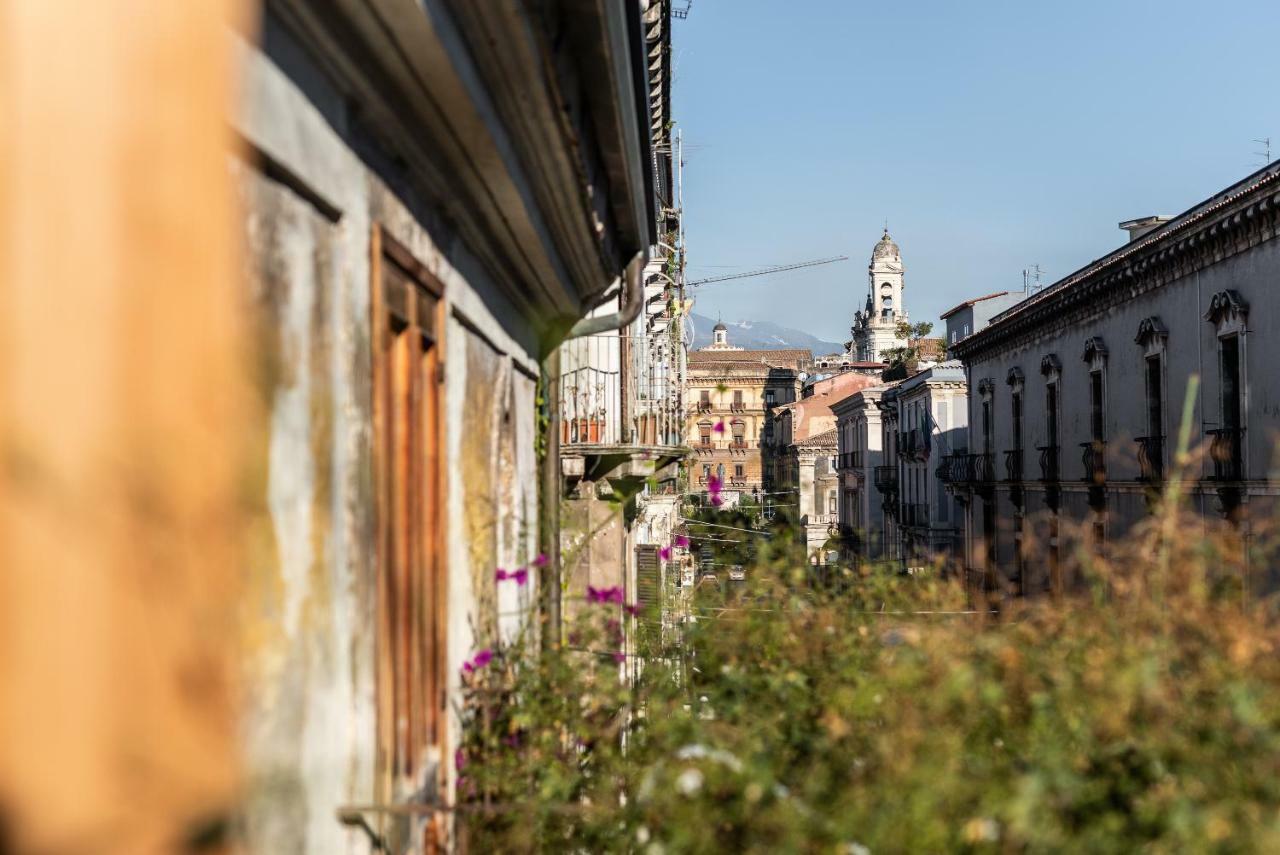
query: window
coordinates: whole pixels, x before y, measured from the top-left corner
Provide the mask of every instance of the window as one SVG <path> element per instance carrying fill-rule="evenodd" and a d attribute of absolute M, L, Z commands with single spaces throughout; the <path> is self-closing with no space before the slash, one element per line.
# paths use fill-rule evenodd
<path fill-rule="evenodd" d="M 1105 438 L 1103 383 L 1103 376 L 1101 371 L 1092 371 L 1090 375 L 1090 417 L 1091 439 L 1096 443 L 1101 443 Z"/>
<path fill-rule="evenodd" d="M 716 465 L 716 478 L 722 485 L 724 481 L 725 469 L 723 463 Z"/>
<path fill-rule="evenodd" d="M 774 406 L 776 402 L 775 395 L 775 390 L 771 389 L 765 389 L 765 404 L 770 407 Z"/>
<path fill-rule="evenodd" d="M 829 496 L 829 513 L 833 515 L 838 514 L 838 502 L 836 494 L 833 491 Z"/>
<path fill-rule="evenodd" d="M 736 411 L 743 411 L 743 392 L 740 390 L 734 390 L 733 395 L 733 406 Z"/>
<path fill-rule="evenodd" d="M 967 337 L 970 333 L 970 327 L 967 323 L 962 326 L 962 334 Z"/>
<path fill-rule="evenodd" d="M 711 445 L 712 427 L 711 421 L 701 421 L 698 426 L 699 430 L 700 443 L 705 446 Z"/>
<path fill-rule="evenodd" d="M 734 464 L 734 478 L 740 481 L 745 479 L 745 468 L 743 464 Z"/>
<path fill-rule="evenodd" d="M 1152 437 L 1163 437 L 1163 407 L 1162 368 L 1160 356 L 1146 357 L 1147 424 L 1148 435 Z"/>
<path fill-rule="evenodd" d="M 709 390 L 701 390 L 699 394 L 699 409 L 702 411 L 709 411 L 711 408 Z"/>
<path fill-rule="evenodd" d="M 958 332 L 955 330 L 951 330 L 950 341 L 953 345 L 957 342 L 958 338 Z"/>
<path fill-rule="evenodd" d="M 438 557 L 443 553 L 439 418 L 442 366 L 436 342 L 442 287 L 409 252 L 378 227 L 373 231 L 372 300 L 373 329 L 374 447 L 377 535 L 376 635 L 377 639 L 376 706 L 380 799 L 390 798 L 393 781 L 419 778 L 424 760 L 440 748 L 444 737 L 444 694 L 446 683 L 446 614 L 443 571 Z"/>
<path fill-rule="evenodd" d="M 734 445 L 741 447 L 745 445 L 745 432 L 746 428 L 744 423 L 740 420 L 734 420 L 731 424 Z"/>
<path fill-rule="evenodd" d="M 1056 450 L 1058 443 L 1058 383 L 1049 383 L 1046 388 L 1046 421 L 1047 445 Z"/>
<path fill-rule="evenodd" d="M 982 448 L 984 454 L 990 454 L 992 442 L 992 400 L 988 397 L 984 397 L 981 404 L 981 414 Z"/>
<path fill-rule="evenodd" d="M 710 479 L 712 471 L 712 466 L 709 464 L 704 464 L 702 468 L 702 477 L 705 482 Z"/>
<path fill-rule="evenodd" d="M 1022 393 L 1019 391 L 1011 394 L 1011 419 L 1013 446 L 1015 450 L 1022 450 Z"/>
<path fill-rule="evenodd" d="M 1222 427 L 1228 429 L 1237 429 L 1241 423 L 1241 394 L 1239 348 L 1239 336 L 1230 336 L 1221 340 L 1220 347 L 1221 391 L 1220 418 Z"/>

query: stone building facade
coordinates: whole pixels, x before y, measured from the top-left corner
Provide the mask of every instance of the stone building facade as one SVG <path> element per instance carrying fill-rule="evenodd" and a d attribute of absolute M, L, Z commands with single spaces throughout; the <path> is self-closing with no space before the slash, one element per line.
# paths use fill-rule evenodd
<path fill-rule="evenodd" d="M 1280 342 L 1265 332 L 1280 315 L 1274 284 L 1280 280 L 1280 240 L 1276 240 L 1280 202 L 1280 166 L 1270 165 L 1173 218 L 1153 218 L 1121 224 L 1132 236 L 1131 241 L 992 319 L 990 326 L 955 345 L 971 384 L 969 450 L 980 459 L 951 480 L 971 496 L 966 523 L 966 562 L 994 596 L 1034 594 L 1073 586 L 1069 557 L 1082 545 L 1103 551 L 1149 513 L 1152 498 L 1169 476 L 1174 460 L 1172 445 L 1186 405 L 1192 446 L 1200 449 L 1181 482 L 1206 524 L 1235 531 L 1246 562 L 1257 525 L 1275 516 L 1278 488 L 1272 476 L 1280 392 L 1273 367 L 1280 358 Z M 1248 593 L 1273 590 L 1272 562 L 1250 562 L 1242 580 Z"/>
<path fill-rule="evenodd" d="M 688 462 L 688 492 L 706 500 L 713 477 L 722 487 L 722 500 L 730 506 L 745 498 L 765 502 L 777 475 L 777 430 L 774 418 L 777 408 L 798 400 L 803 367 L 812 359 L 809 350 L 743 350 L 729 345 L 726 329 L 717 328 L 715 345 L 688 353 L 688 383 L 686 393 L 686 443 L 695 452 Z"/>
<path fill-rule="evenodd" d="M 831 405 L 836 419 L 837 441 L 838 511 L 841 541 L 841 558 L 847 561 L 867 559 L 876 560 L 897 554 L 895 543 L 885 541 L 885 523 L 887 498 L 876 486 L 875 472 L 885 464 L 879 402 L 888 385 L 876 385 L 854 393 Z"/>
<path fill-rule="evenodd" d="M 778 413 L 779 445 L 777 489 L 786 495 L 779 500 L 793 506 L 799 523 L 804 529 L 809 559 L 812 564 L 826 565 L 834 556 L 827 545 L 838 533 L 839 476 L 837 470 L 838 445 L 834 404 L 856 391 L 875 386 L 876 378 L 867 375 L 850 372 L 821 380 L 805 388 L 807 395 L 794 403 L 780 408 Z"/>

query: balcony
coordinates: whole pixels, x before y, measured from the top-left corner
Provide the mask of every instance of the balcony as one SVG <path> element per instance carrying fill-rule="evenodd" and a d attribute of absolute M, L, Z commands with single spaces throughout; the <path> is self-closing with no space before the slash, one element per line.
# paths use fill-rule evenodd
<path fill-rule="evenodd" d="M 850 467 L 856 469 L 862 469 L 864 465 L 864 454 L 861 450 L 850 452 Z"/>
<path fill-rule="evenodd" d="M 1164 479 L 1164 436 L 1154 436 L 1152 437 L 1137 437 L 1135 441 L 1138 447 L 1137 457 L 1140 471 L 1138 480 L 1150 484 L 1161 484 Z"/>
<path fill-rule="evenodd" d="M 558 402 L 563 471 L 566 477 L 598 480 L 606 475 L 616 478 L 650 478 L 689 452 L 684 446 L 686 423 L 681 352 L 647 334 L 628 335 L 615 333 L 586 336 L 564 342 L 560 348 L 560 398 Z"/>
<path fill-rule="evenodd" d="M 1218 482 L 1237 482 L 1243 479 L 1242 451 L 1243 447 L 1243 428 L 1223 428 L 1206 431 L 1211 440 L 1210 449 L 1210 457 L 1213 463 L 1214 472 L 1211 479 Z"/>
<path fill-rule="evenodd" d="M 746 413 L 746 406 L 744 402 L 736 401 L 731 403 L 729 408 L 731 413 Z"/>
<path fill-rule="evenodd" d="M 1010 483 L 1020 483 L 1023 479 L 1023 461 L 1024 457 L 1022 448 L 1018 448 L 1005 451 L 1005 457 L 1006 481 Z"/>
<path fill-rule="evenodd" d="M 1102 440 L 1095 440 L 1081 444 L 1084 475 L 1083 480 L 1087 483 L 1098 487 L 1106 483 L 1105 455 L 1106 442 Z"/>
<path fill-rule="evenodd" d="M 1041 482 L 1045 485 L 1044 492 L 1046 505 L 1055 512 L 1060 508 L 1060 448 L 1055 444 L 1036 448 L 1040 453 Z"/>
<path fill-rule="evenodd" d="M 1234 519 L 1241 502 L 1242 489 L 1240 483 L 1244 479 L 1243 458 L 1243 428 L 1223 428 L 1206 431 L 1210 439 L 1210 457 L 1213 463 L 1213 474 L 1210 479 L 1218 484 L 1217 491 L 1221 504 L 1221 510 L 1228 519 Z"/>
<path fill-rule="evenodd" d="M 897 467 L 893 465 L 883 465 L 881 466 L 876 466 L 874 472 L 874 483 L 877 489 L 883 493 L 896 493 L 898 486 L 898 476 Z"/>
<path fill-rule="evenodd" d="M 712 412 L 713 407 L 711 401 L 699 401 L 696 405 L 696 412 L 700 414 L 706 414 Z"/>
<path fill-rule="evenodd" d="M 1045 483 L 1057 483 L 1060 479 L 1059 472 L 1060 448 L 1056 445 L 1051 445 L 1036 448 L 1040 453 L 1040 457 L 1041 481 Z"/>
<path fill-rule="evenodd" d="M 966 466 L 966 454 L 953 454 L 944 454 L 936 471 L 936 475 L 941 482 L 948 485 L 952 485 L 962 481 Z"/>
<path fill-rule="evenodd" d="M 986 487 L 995 482 L 992 454 L 986 453 L 978 454 L 957 453 L 944 456 L 936 474 L 942 482 L 955 486 Z"/>
<path fill-rule="evenodd" d="M 903 514 L 902 525 L 911 527 L 926 528 L 930 526 L 929 513 L 929 508 L 928 504 L 912 503 L 903 506 L 902 510 Z"/>

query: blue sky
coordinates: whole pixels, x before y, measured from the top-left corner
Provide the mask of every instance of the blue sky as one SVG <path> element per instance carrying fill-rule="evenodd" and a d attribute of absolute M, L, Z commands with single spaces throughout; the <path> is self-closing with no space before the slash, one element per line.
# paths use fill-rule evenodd
<path fill-rule="evenodd" d="M 843 341 L 854 311 L 866 297 L 866 264 L 886 218 L 907 267 L 907 306 L 913 320 L 937 321 L 939 313 L 970 296 L 1021 287 L 1023 268 L 1039 262 L 1051 283 L 1124 242 L 1119 221 L 1155 213 L 1175 214 L 1263 165 L 1255 138 L 1272 137 L 1273 157 L 1280 157 L 1280 2 L 1090 1 L 859 2 L 851 0 L 694 0 L 689 19 L 675 22 L 675 110 L 686 144 L 684 196 L 691 279 L 843 253 L 850 261 L 791 273 L 697 288 L 698 313 L 731 319 L 766 319 Z"/>

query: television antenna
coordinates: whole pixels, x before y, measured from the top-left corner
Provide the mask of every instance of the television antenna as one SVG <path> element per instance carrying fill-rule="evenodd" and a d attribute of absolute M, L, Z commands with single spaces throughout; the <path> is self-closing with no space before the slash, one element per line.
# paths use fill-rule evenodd
<path fill-rule="evenodd" d="M 686 284 L 691 287 L 731 280 L 765 275 L 797 269 L 810 267 L 848 260 L 847 256 L 838 256 L 764 268 L 747 272 L 707 278 L 687 282 Z"/>
<path fill-rule="evenodd" d="M 685 5 L 681 8 L 672 7 L 671 14 L 674 19 L 686 20 L 691 9 L 693 0 L 685 0 Z"/>
<path fill-rule="evenodd" d="M 1038 263 L 1034 263 L 1022 271 L 1024 283 L 1023 290 L 1025 294 L 1029 295 L 1038 291 L 1042 288 L 1041 278 L 1044 271 Z"/>
<path fill-rule="evenodd" d="M 1255 151 L 1254 155 L 1264 158 L 1264 166 L 1268 165 L 1272 162 L 1271 147 L 1271 139 L 1270 136 L 1252 141 L 1263 146 L 1263 151 Z"/>

